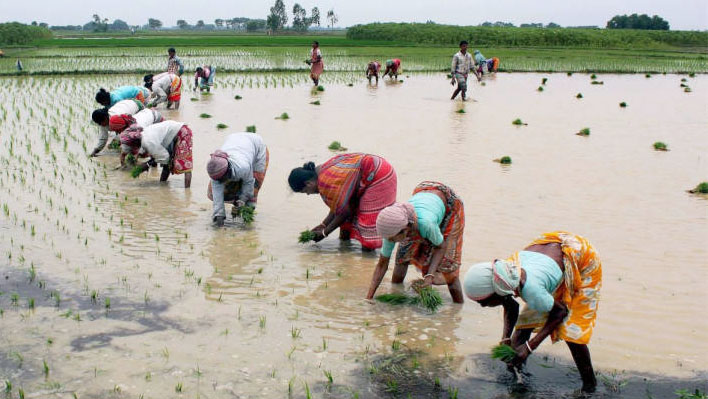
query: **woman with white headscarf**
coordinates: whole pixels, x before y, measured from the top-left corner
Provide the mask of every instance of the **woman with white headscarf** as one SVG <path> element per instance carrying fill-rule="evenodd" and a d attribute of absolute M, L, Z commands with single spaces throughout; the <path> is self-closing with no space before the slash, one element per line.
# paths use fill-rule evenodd
<path fill-rule="evenodd" d="M 594 328 L 602 278 L 601 263 L 593 246 L 584 237 L 561 231 L 543 234 L 522 251 L 516 253 L 506 260 L 496 260 L 473 265 L 464 276 L 464 289 L 467 296 L 484 307 L 504 306 L 504 324 L 501 343 L 511 345 L 517 353 L 510 365 L 518 368 L 522 366 L 530 354 L 550 335 L 554 343 L 560 340 L 566 341 L 583 381 L 582 392 L 594 392 L 597 384 L 587 344 L 590 340 Z M 526 304 L 520 313 L 519 305 L 512 297 L 520 297 Z M 535 330 L 537 335 L 530 338 Z"/>

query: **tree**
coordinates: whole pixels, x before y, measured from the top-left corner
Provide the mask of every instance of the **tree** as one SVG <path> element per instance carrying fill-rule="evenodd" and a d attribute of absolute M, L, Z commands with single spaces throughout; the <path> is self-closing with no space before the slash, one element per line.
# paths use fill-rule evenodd
<path fill-rule="evenodd" d="M 670 30 L 669 23 L 657 15 L 650 17 L 645 14 L 639 15 L 635 13 L 631 15 L 617 15 L 608 21 L 606 27 L 608 29 L 631 29 L 654 30 Z"/>
<path fill-rule="evenodd" d="M 149 18 L 148 22 L 148 26 L 152 29 L 158 29 L 162 27 L 162 23 L 161 21 L 157 19 Z"/>
<path fill-rule="evenodd" d="M 93 31 L 96 32 L 106 32 L 108 29 L 108 20 L 107 18 L 103 19 L 102 20 L 98 14 L 94 14 L 93 17 Z"/>
<path fill-rule="evenodd" d="M 221 28 L 224 26 L 224 20 L 218 18 L 214 20 L 214 25 L 215 23 L 216 27 Z"/>
<path fill-rule="evenodd" d="M 295 3 L 292 10 L 293 14 L 293 19 L 292 26 L 295 30 L 302 31 L 306 31 L 309 25 L 308 19 L 306 15 L 306 10 L 301 6 L 297 3 Z"/>
<path fill-rule="evenodd" d="M 335 27 L 334 26 L 338 21 L 338 17 L 335 13 L 333 9 L 332 9 L 327 12 L 327 19 L 329 22 L 330 29 L 331 28 Z"/>
<path fill-rule="evenodd" d="M 114 31 L 119 30 L 129 30 L 129 26 L 125 21 L 118 19 L 116 19 L 111 25 L 110 23 L 109 29 Z"/>
<path fill-rule="evenodd" d="M 560 28 L 561 26 L 559 24 L 552 22 L 551 22 L 546 25 L 546 28 Z"/>
<path fill-rule="evenodd" d="M 253 20 L 249 20 L 246 24 L 246 29 L 247 31 L 252 32 L 265 29 L 266 25 L 266 21 L 261 19 L 257 19 Z"/>
<path fill-rule="evenodd" d="M 38 24 L 40 25 L 38 26 L 45 28 L 49 28 L 49 25 L 47 23 L 43 22 Z"/>
<path fill-rule="evenodd" d="M 181 20 L 177 20 L 176 25 L 181 29 L 188 29 L 189 27 L 189 25 L 187 21 L 180 19 Z"/>
<path fill-rule="evenodd" d="M 320 12 L 318 7 L 314 7 L 311 11 L 310 24 L 313 25 L 320 26 Z"/>
<path fill-rule="evenodd" d="M 276 0 L 274 6 L 270 8 L 270 13 L 267 18 L 267 27 L 273 31 L 277 31 L 281 30 L 287 25 L 288 19 L 285 7 L 283 0 Z"/>
<path fill-rule="evenodd" d="M 203 20 L 198 20 L 196 24 L 196 28 L 199 29 L 203 29 L 205 26 L 205 24 Z"/>

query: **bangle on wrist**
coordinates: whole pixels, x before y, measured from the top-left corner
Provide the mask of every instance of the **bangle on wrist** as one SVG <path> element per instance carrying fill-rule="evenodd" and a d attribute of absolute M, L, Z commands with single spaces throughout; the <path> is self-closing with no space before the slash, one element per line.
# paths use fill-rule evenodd
<path fill-rule="evenodd" d="M 533 349 L 530 346 L 529 342 L 527 341 L 525 341 L 525 344 L 526 346 L 529 351 L 529 353 L 533 353 Z"/>
<path fill-rule="evenodd" d="M 428 277 L 429 277 L 429 276 L 434 278 L 434 275 L 432 274 L 425 274 L 424 277 L 424 279 Z"/>
<path fill-rule="evenodd" d="M 511 338 L 503 338 L 501 341 L 501 343 L 507 342 L 511 343 Z"/>

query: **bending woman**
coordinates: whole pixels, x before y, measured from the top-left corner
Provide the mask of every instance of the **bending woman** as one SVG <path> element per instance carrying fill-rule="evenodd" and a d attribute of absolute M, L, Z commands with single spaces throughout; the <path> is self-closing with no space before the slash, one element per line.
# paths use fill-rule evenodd
<path fill-rule="evenodd" d="M 379 73 L 381 68 L 381 64 L 377 61 L 371 61 L 367 66 L 366 76 L 370 84 L 371 82 L 372 77 L 375 77 L 377 83 L 378 83 L 379 77 Z"/>
<path fill-rule="evenodd" d="M 113 106 L 109 108 L 105 108 L 94 110 L 92 114 L 92 120 L 99 125 L 99 138 L 97 143 L 90 155 L 92 157 L 96 156 L 105 146 L 109 137 L 110 123 L 110 118 L 117 115 L 133 115 L 145 108 L 142 102 L 135 100 L 121 100 Z"/>
<path fill-rule="evenodd" d="M 385 238 L 378 263 L 373 274 L 369 290 L 366 299 L 372 299 L 386 272 L 395 244 L 399 244 L 392 280 L 394 284 L 403 283 L 410 263 L 414 264 L 424 276 L 424 286 L 447 284 L 454 303 L 460 303 L 464 301 L 459 275 L 465 218 L 463 202 L 452 189 L 441 183 L 430 181 L 424 181 L 415 188 L 412 196 L 406 203 L 396 203 L 380 212 L 376 224 L 379 234 Z"/>
<path fill-rule="evenodd" d="M 97 102 L 105 107 L 110 107 L 123 100 L 135 99 L 141 102 L 145 105 L 147 104 L 147 100 L 150 94 L 146 88 L 137 86 L 121 86 L 109 92 L 102 88 L 101 88 L 94 98 Z"/>
<path fill-rule="evenodd" d="M 134 124 L 121 135 L 121 142 L 125 150 L 136 155 L 140 153 L 151 156 L 154 162 L 162 165 L 161 182 L 166 181 L 170 174 L 185 174 L 184 188 L 190 188 L 193 164 L 192 153 L 192 132 L 186 124 L 169 120 L 143 128 Z M 149 167 L 147 162 L 136 165 L 146 172 Z"/>
<path fill-rule="evenodd" d="M 124 114 L 111 116 L 109 120 L 109 130 L 116 132 L 116 134 L 120 134 L 132 126 L 135 125 L 143 129 L 151 125 L 165 121 L 164 119 L 158 111 L 153 109 L 145 109 L 133 115 Z M 133 151 L 122 144 L 120 159 L 121 166 L 125 166 L 125 156 Z"/>
<path fill-rule="evenodd" d="M 233 201 L 232 216 L 237 215 L 239 208 L 246 205 L 255 208 L 259 191 L 263 184 L 268 167 L 269 157 L 269 152 L 260 135 L 249 133 L 235 133 L 228 136 L 220 149 L 211 154 L 211 158 L 207 165 L 207 171 L 211 180 L 208 187 L 207 195 L 209 199 L 213 201 L 213 207 L 212 220 L 219 226 L 223 226 L 226 216 L 225 212 L 224 201 Z"/>
<path fill-rule="evenodd" d="M 197 67 L 195 72 L 194 79 L 194 90 L 196 91 L 198 87 L 200 91 L 205 90 L 209 92 L 214 83 L 216 68 L 210 65 L 204 65 L 201 67 Z"/>
<path fill-rule="evenodd" d="M 397 178 L 394 168 L 384 159 L 375 155 L 359 153 L 337 155 L 318 167 L 313 162 L 308 162 L 303 167 L 293 169 L 288 179 L 291 189 L 297 193 L 319 194 L 330 210 L 326 218 L 311 231 L 315 234 L 315 242 L 320 241 L 336 229 L 340 227 L 340 239 L 346 240 L 353 238 L 360 242 L 364 250 L 371 250 L 382 247 L 382 239 L 376 230 L 376 219 L 380 211 L 396 201 Z"/>
<path fill-rule="evenodd" d="M 180 102 L 181 98 L 182 80 L 178 75 L 166 72 L 154 76 L 151 74 L 144 76 L 145 87 L 152 91 L 150 97 L 151 101 L 148 103 L 148 107 L 154 107 L 163 102 L 167 102 L 167 106 L 168 110 L 174 103 L 175 109 L 179 109 Z"/>
<path fill-rule="evenodd" d="M 501 343 L 506 343 L 515 348 L 517 354 L 510 364 L 515 367 L 521 367 L 532 352 L 550 335 L 554 343 L 561 340 L 566 342 L 582 378 L 582 392 L 594 392 L 597 384 L 592 365 L 588 346 L 595 323 L 602 277 L 601 263 L 593 246 L 584 237 L 561 231 L 543 234 L 522 251 L 516 253 L 506 260 L 499 260 L 473 265 L 467 272 L 464 279 L 464 288 L 467 296 L 484 307 L 504 306 L 504 324 Z M 527 304 L 519 314 L 519 304 L 512 297 L 519 297 Z M 529 339 L 534 331 L 538 332 L 533 338 Z"/>
<path fill-rule="evenodd" d="M 402 73 L 401 66 L 401 60 L 399 59 L 393 59 L 391 60 L 387 60 L 386 63 L 386 68 L 384 73 L 383 74 L 384 78 L 387 74 L 390 78 L 398 79 L 398 74 Z"/>

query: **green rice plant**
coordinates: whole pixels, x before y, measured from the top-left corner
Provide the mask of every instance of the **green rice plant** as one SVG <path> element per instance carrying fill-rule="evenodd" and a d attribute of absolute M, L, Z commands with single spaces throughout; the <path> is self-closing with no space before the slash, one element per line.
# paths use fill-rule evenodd
<path fill-rule="evenodd" d="M 203 113 L 199 115 L 202 118 L 209 118 L 213 117 L 211 115 L 206 113 Z"/>
<path fill-rule="evenodd" d="M 296 339 L 301 337 L 301 329 L 299 329 L 294 326 L 292 326 L 291 329 L 291 335 L 293 339 Z"/>
<path fill-rule="evenodd" d="M 323 373 L 324 375 L 327 379 L 327 384 L 330 388 L 333 383 L 333 376 L 331 371 L 329 370 L 323 370 Z"/>
<path fill-rule="evenodd" d="M 449 386 L 448 389 L 448 399 L 458 399 L 459 390 L 460 389 Z"/>
<path fill-rule="evenodd" d="M 96 304 L 97 303 L 98 293 L 96 290 L 92 290 L 90 296 L 90 297 L 92 304 Z"/>
<path fill-rule="evenodd" d="M 418 295 L 415 299 L 415 303 L 422 306 L 432 313 L 436 312 L 436 310 L 444 303 L 438 291 L 433 288 L 429 286 L 423 287 L 417 286 L 421 288 L 416 288 Z"/>
<path fill-rule="evenodd" d="M 690 74 L 689 72 L 689 77 L 694 78 L 695 77 L 695 73 L 691 72 Z"/>
<path fill-rule="evenodd" d="M 12 384 L 9 380 L 5 380 L 5 385 L 4 392 L 7 394 L 11 393 L 12 389 Z"/>
<path fill-rule="evenodd" d="M 308 383 L 305 381 L 303 382 L 304 386 L 306 395 L 306 399 L 312 399 L 312 397 L 310 389 Z"/>
<path fill-rule="evenodd" d="M 352 83 L 348 83 L 347 86 L 349 87 L 353 87 L 354 84 Z"/>
<path fill-rule="evenodd" d="M 12 295 L 11 293 L 11 303 L 13 306 L 17 306 L 18 304 L 19 299 L 19 295 L 17 293 L 13 293 Z"/>
<path fill-rule="evenodd" d="M 524 123 L 519 117 L 512 122 L 513 125 L 520 126 L 527 126 L 528 124 L 529 123 Z"/>
<path fill-rule="evenodd" d="M 225 129 L 229 126 L 223 123 L 218 123 L 216 127 L 221 130 L 221 129 Z"/>
<path fill-rule="evenodd" d="M 239 208 L 238 213 L 238 214 L 246 225 L 250 225 L 254 220 L 255 210 L 256 209 L 250 206 L 246 205 Z"/>
<path fill-rule="evenodd" d="M 590 128 L 586 128 L 588 127 L 581 129 L 580 131 L 576 133 L 576 135 L 583 136 L 589 136 L 590 134 Z"/>
<path fill-rule="evenodd" d="M 261 329 L 265 329 L 266 325 L 266 320 L 267 322 L 266 315 L 262 315 L 260 316 L 259 317 L 259 326 Z"/>
<path fill-rule="evenodd" d="M 625 108 L 627 107 L 627 103 L 625 102 L 620 102 L 619 105 L 621 108 Z"/>
<path fill-rule="evenodd" d="M 698 194 L 708 194 L 708 182 L 700 182 L 695 188 L 688 191 L 689 193 Z"/>
<path fill-rule="evenodd" d="M 317 101 L 310 102 L 310 104 L 315 105 L 321 105 L 320 100 L 315 100 Z"/>
<path fill-rule="evenodd" d="M 700 389 L 696 388 L 694 392 L 691 392 L 685 389 L 680 389 L 676 391 L 675 392 L 675 393 L 678 397 L 678 399 L 708 399 L 708 395 L 704 392 L 703 393 Z"/>
<path fill-rule="evenodd" d="M 663 142 L 658 141 L 658 142 L 653 143 L 653 146 L 654 150 L 659 151 L 668 151 L 668 145 Z"/>
<path fill-rule="evenodd" d="M 234 99 L 237 100 L 241 100 L 242 98 L 243 97 L 239 95 L 235 95 Z"/>
<path fill-rule="evenodd" d="M 544 77 L 543 79 L 542 77 L 542 85 L 545 85 L 547 83 L 548 79 Z"/>
<path fill-rule="evenodd" d="M 326 91 L 325 90 L 324 86 L 320 85 L 319 86 L 318 85 L 316 89 L 319 93 L 320 92 Z"/>
<path fill-rule="evenodd" d="M 541 86 L 540 85 L 537 89 L 538 92 L 543 92 L 544 90 L 545 89 Z"/>
<path fill-rule="evenodd" d="M 125 161 L 128 166 L 134 166 L 136 162 L 136 160 L 135 156 L 131 153 L 126 156 Z"/>
<path fill-rule="evenodd" d="M 412 299 L 409 295 L 402 293 L 391 293 L 387 294 L 382 294 L 375 297 L 377 301 L 394 305 L 406 304 L 410 304 Z"/>
<path fill-rule="evenodd" d="M 183 391 L 183 383 L 179 381 L 175 387 L 175 392 L 178 393 L 182 393 Z"/>
<path fill-rule="evenodd" d="M 35 299 L 33 298 L 29 298 L 28 301 L 28 309 L 32 310 L 35 309 Z"/>
<path fill-rule="evenodd" d="M 111 302 L 109 297 L 106 297 L 104 301 L 104 305 L 106 309 L 110 309 L 111 305 Z"/>
<path fill-rule="evenodd" d="M 43 373 L 46 379 L 49 375 L 50 369 L 46 361 L 47 360 L 43 360 Z"/>
<path fill-rule="evenodd" d="M 491 359 L 498 359 L 502 361 L 507 363 L 511 361 L 516 357 L 516 353 L 514 349 L 510 346 L 505 344 L 501 344 L 492 348 L 491 355 Z"/>
<path fill-rule="evenodd" d="M 571 72 L 567 72 L 567 76 L 572 76 L 573 73 Z"/>
<path fill-rule="evenodd" d="M 114 139 L 109 144 L 109 149 L 114 150 L 118 150 L 120 147 L 120 143 L 119 141 Z"/>
<path fill-rule="evenodd" d="M 328 344 L 328 343 L 325 337 L 322 337 L 322 350 L 325 351 L 327 350 Z"/>
<path fill-rule="evenodd" d="M 466 113 L 465 109 L 463 108 L 461 108 L 457 110 L 456 113 L 462 114 Z"/>
<path fill-rule="evenodd" d="M 251 133 L 256 133 L 256 126 L 254 125 L 248 125 L 250 126 L 246 126 L 246 132 Z"/>
<path fill-rule="evenodd" d="M 305 230 L 301 232 L 299 237 L 298 240 L 299 243 L 307 243 L 311 241 L 313 241 L 316 236 L 317 235 L 313 232 L 309 230 Z"/>
<path fill-rule="evenodd" d="M 681 81 L 682 82 L 687 82 L 687 79 L 686 78 L 682 78 Z"/>
<path fill-rule="evenodd" d="M 692 89 L 689 87 L 685 87 L 684 90 L 684 92 L 688 93 L 692 92 Z"/>
<path fill-rule="evenodd" d="M 133 167 L 130 173 L 133 178 L 138 178 L 140 174 L 144 172 L 145 171 L 143 167 L 139 165 L 137 165 Z"/>
<path fill-rule="evenodd" d="M 651 74 L 647 73 L 645 75 L 646 78 L 651 78 Z"/>
<path fill-rule="evenodd" d="M 19 387 L 18 392 L 19 399 L 25 399 L 25 394 L 23 389 Z"/>
<path fill-rule="evenodd" d="M 289 113 L 284 112 L 279 116 L 274 119 L 287 120 L 290 118 L 288 114 Z"/>
<path fill-rule="evenodd" d="M 685 88 L 689 86 L 684 83 L 681 83 L 680 86 L 681 88 Z"/>
<path fill-rule="evenodd" d="M 342 146 L 340 142 L 338 141 L 333 141 L 328 147 L 329 150 L 336 151 L 347 151 L 347 148 Z"/>

